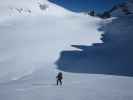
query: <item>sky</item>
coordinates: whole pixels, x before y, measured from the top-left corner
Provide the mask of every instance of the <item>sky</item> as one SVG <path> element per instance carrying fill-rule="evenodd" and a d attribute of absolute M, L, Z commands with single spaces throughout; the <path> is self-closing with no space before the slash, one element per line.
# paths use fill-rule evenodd
<path fill-rule="evenodd" d="M 113 5 L 121 3 L 127 0 L 48 0 L 50 1 L 64 7 L 64 8 L 68 8 L 66 9 L 76 12 L 82 12 L 91 10 L 95 10 L 97 12 L 101 12 L 111 8 Z"/>

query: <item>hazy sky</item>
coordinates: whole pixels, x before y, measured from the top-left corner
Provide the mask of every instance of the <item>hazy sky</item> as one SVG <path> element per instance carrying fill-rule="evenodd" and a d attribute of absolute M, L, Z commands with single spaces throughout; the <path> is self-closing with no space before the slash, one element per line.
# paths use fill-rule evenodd
<path fill-rule="evenodd" d="M 115 4 L 121 3 L 122 2 L 127 0 L 48 0 L 55 3 L 68 9 L 74 11 L 78 12 L 83 11 L 87 11 L 91 9 L 93 9 L 99 12 L 99 11 L 103 11 L 110 8 Z"/>

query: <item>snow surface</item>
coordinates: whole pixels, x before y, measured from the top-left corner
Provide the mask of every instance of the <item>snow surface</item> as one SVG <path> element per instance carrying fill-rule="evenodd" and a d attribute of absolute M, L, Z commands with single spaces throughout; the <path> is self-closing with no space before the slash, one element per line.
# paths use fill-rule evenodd
<path fill-rule="evenodd" d="M 62 50 L 70 50 L 74 49 L 70 45 L 77 44 L 81 45 L 83 44 L 90 45 L 93 43 L 101 42 L 100 38 L 99 38 L 101 33 L 97 30 L 99 26 L 98 25 L 101 21 L 100 19 L 96 18 L 89 17 L 84 15 L 76 14 L 67 11 L 53 4 L 49 4 L 49 8 L 47 8 L 47 10 L 43 12 L 37 13 L 36 12 L 30 15 L 16 15 L 18 16 L 13 15 L 13 17 L 9 18 L 6 20 L 2 21 L 0 25 L 1 35 L 0 39 L 1 53 L 0 51 L 1 59 L 0 57 L 1 63 L 1 75 L 0 73 L 1 80 L 4 79 L 4 81 L 11 79 L 15 80 L 25 75 L 30 74 L 40 67 L 44 67 L 47 69 L 53 69 L 55 65 L 54 63 L 58 58 Z M 39 11 L 41 10 L 40 8 Z"/>
<path fill-rule="evenodd" d="M 60 7 L 45 0 L 43 1 L 25 0 L 21 1 L 15 0 L 5 0 L 1 1 L 0 8 L 0 44 L 0 95 L 1 100 L 55 100 L 85 100 L 89 99 L 94 100 L 115 100 L 113 99 L 122 100 L 133 100 L 133 77 L 116 76 L 106 75 L 84 74 L 78 74 L 63 72 L 64 76 L 63 86 L 59 87 L 55 85 L 55 77 L 58 71 L 57 66 L 54 64 L 59 57 L 61 51 L 68 50 L 81 50 L 70 46 L 73 45 L 85 45 L 89 46 L 95 43 L 102 43 L 101 36 L 102 32 L 98 30 L 101 26 L 103 20 L 78 13 L 74 13 L 66 10 Z M 39 5 L 46 6 L 46 9 L 42 9 Z"/>

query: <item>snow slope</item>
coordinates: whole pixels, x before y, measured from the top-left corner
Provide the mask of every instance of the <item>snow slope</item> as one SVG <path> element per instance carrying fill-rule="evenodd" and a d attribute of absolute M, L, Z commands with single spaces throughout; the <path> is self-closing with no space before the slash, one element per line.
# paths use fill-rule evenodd
<path fill-rule="evenodd" d="M 96 100 L 115 100 L 113 99 L 122 100 L 133 100 L 133 77 L 116 76 L 95 74 L 78 74 L 63 72 L 64 76 L 63 86 L 59 87 L 55 85 L 55 77 L 58 71 L 57 67 L 54 63 L 59 59 L 61 51 L 68 50 L 75 50 L 82 51 L 82 49 L 78 48 L 71 47 L 71 45 L 85 45 L 89 46 L 95 43 L 102 43 L 101 39 L 100 41 L 102 31 L 97 30 L 101 27 L 102 20 L 98 18 L 94 18 L 86 15 L 70 12 L 60 7 L 45 0 L 43 1 L 25 0 L 21 1 L 13 0 L 5 0 L 0 6 L 1 17 L 0 20 L 0 96 L 1 100 L 55 100 L 89 100 L 87 99 Z"/>
<path fill-rule="evenodd" d="M 96 29 L 100 28 L 98 24 L 102 21 L 101 20 L 97 18 L 93 18 L 89 16 L 80 14 L 72 13 L 62 8 L 50 3 L 46 1 L 41 5 L 48 5 L 48 8 L 44 10 L 40 9 L 39 5 L 38 4 L 38 9 L 35 9 L 37 4 L 33 1 L 32 0 L 30 1 L 24 1 L 20 2 L 14 1 L 16 5 L 13 5 L 13 2 L 6 5 L 5 7 L 11 5 L 15 8 L 19 6 L 20 8 L 25 9 L 27 8 L 31 10 L 31 14 L 26 14 L 22 12 L 18 14 L 18 12 L 11 12 L 12 16 L 9 16 L 9 18 L 5 20 L 2 20 L 0 24 L 0 30 L 1 34 L 0 39 L 0 60 L 1 72 L 0 76 L 1 80 L 4 79 L 3 81 L 10 80 L 14 80 L 24 76 L 28 74 L 30 74 L 40 67 L 45 67 L 43 68 L 49 69 L 49 68 L 53 69 L 55 65 L 54 63 L 58 58 L 61 51 L 66 50 L 70 50 L 74 49 L 70 45 L 77 44 L 81 45 L 83 44 L 90 45 L 93 43 L 101 42 L 100 38 L 100 34 L 102 34 Z M 9 13 L 7 9 L 7 17 Z M 32 6 L 28 6 L 31 5 L 32 3 Z M 20 4 L 21 6 L 18 5 Z"/>
<path fill-rule="evenodd" d="M 132 54 L 133 48 L 132 43 L 133 37 L 132 33 L 133 29 L 133 13 L 132 15 L 133 9 L 133 4 L 130 0 L 130 2 L 126 1 L 125 5 L 131 14 L 126 14 L 121 8 L 117 7 L 113 10 L 110 10 L 113 17 L 108 19 L 103 20 L 99 29 L 99 31 L 104 31 L 104 35 L 103 33 L 102 36 L 103 44 L 99 43 L 95 43 L 93 46 L 79 45 L 73 45 L 73 47 L 78 48 L 83 50 L 81 51 L 72 50 L 70 51 L 62 51 L 60 57 L 57 61 L 56 64 L 57 64 L 59 69 L 62 70 L 69 72 L 81 73 L 104 74 L 114 75 L 129 76 L 133 76 L 133 65 L 132 61 L 133 57 L 133 52 Z"/>
<path fill-rule="evenodd" d="M 42 77 L 39 81 L 37 78 L 33 79 L 30 78 L 26 80 L 26 79 L 15 81 L 14 82 L 1 85 L 0 86 L 1 91 L 0 92 L 0 96 L 1 100 L 69 100 L 89 100 L 87 99 L 96 100 L 132 100 L 133 98 L 133 89 L 132 85 L 133 83 L 133 79 L 129 77 L 124 77 L 100 75 L 79 74 L 65 73 L 64 73 L 64 82 L 63 86 L 56 86 L 55 83 L 54 79 L 45 80 L 44 81 Z"/>

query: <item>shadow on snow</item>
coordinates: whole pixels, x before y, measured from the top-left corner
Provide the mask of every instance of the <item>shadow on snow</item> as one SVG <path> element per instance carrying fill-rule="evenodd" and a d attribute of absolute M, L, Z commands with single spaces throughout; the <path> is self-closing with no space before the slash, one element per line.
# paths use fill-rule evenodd
<path fill-rule="evenodd" d="M 115 34 L 113 35 L 109 33 L 105 33 L 102 38 L 102 39 L 104 43 L 100 44 L 100 43 L 95 44 L 92 46 L 76 45 L 72 45 L 73 47 L 81 49 L 81 51 L 76 50 L 74 51 L 62 51 L 60 55 L 60 57 L 56 62 L 57 67 L 58 65 L 58 69 L 69 72 L 80 73 L 99 74 L 119 75 L 122 76 L 133 76 L 133 44 L 132 46 L 133 40 L 133 35 L 130 33 L 131 34 L 126 34 L 128 33 L 126 29 L 125 31 L 126 26 L 121 32 L 127 32 L 123 37 L 120 33 L 120 36 Z M 119 19 L 115 19 L 113 22 L 108 24 L 107 27 L 117 26 L 119 25 L 118 23 L 120 22 L 120 25 L 125 25 L 130 23 L 133 22 L 132 16 L 130 17 L 129 15 L 129 22 L 124 18 L 120 20 Z M 132 24 L 128 30 L 130 31 L 128 32 L 132 32 L 133 27 Z M 98 30 L 104 30 L 104 28 L 102 28 Z M 116 30 L 115 28 L 114 33 Z M 107 30 L 109 30 L 108 28 Z M 121 41 L 122 39 L 122 43 Z"/>

